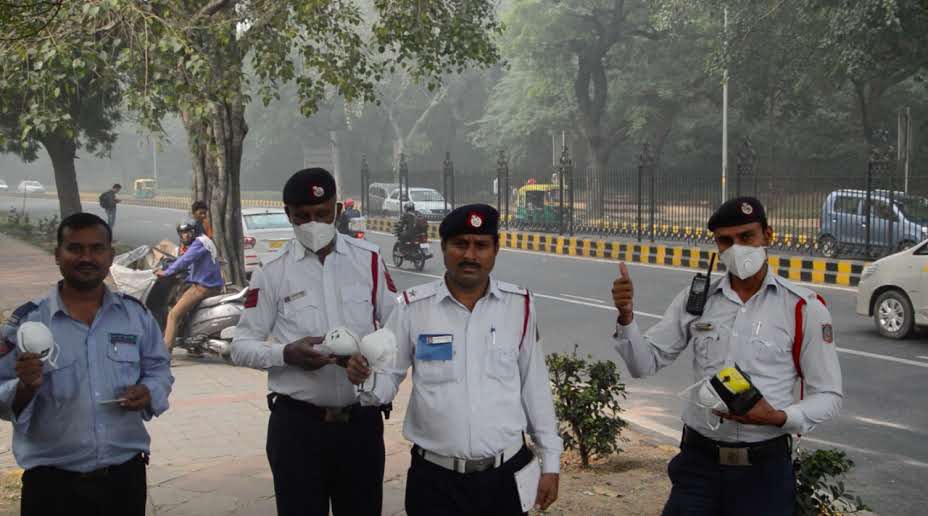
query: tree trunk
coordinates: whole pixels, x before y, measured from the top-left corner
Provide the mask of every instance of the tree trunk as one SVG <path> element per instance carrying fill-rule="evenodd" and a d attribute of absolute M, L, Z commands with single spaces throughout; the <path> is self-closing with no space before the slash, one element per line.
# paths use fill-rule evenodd
<path fill-rule="evenodd" d="M 74 140 L 59 133 L 55 133 L 41 138 L 41 142 L 45 148 L 52 162 L 53 167 L 61 217 L 63 219 L 72 214 L 81 212 L 82 208 L 78 185 L 76 177 L 75 160 L 77 144 Z"/>
<path fill-rule="evenodd" d="M 602 122 L 608 96 L 608 84 L 603 61 L 605 50 L 596 48 L 578 55 L 578 69 L 574 85 L 575 98 L 578 104 L 582 133 L 586 140 L 593 160 L 594 171 L 588 200 L 591 205 L 588 209 L 589 216 L 598 221 L 602 220 L 604 213 L 605 183 L 608 172 L 608 161 L 613 147 L 604 135 L 605 131 Z"/>

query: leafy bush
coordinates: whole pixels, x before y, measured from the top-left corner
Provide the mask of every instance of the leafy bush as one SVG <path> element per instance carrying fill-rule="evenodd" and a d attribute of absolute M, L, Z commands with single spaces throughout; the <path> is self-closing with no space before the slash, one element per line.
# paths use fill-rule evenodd
<path fill-rule="evenodd" d="M 817 450 L 813 452 L 800 450 L 797 461 L 796 476 L 797 487 L 795 511 L 796 516 L 832 516 L 857 513 L 869 509 L 859 497 L 855 497 L 847 490 L 843 480 L 845 474 L 853 468 L 854 464 L 842 450 Z"/>
<path fill-rule="evenodd" d="M 625 384 L 620 381 L 620 375 L 615 363 L 608 361 L 591 361 L 577 356 L 577 346 L 571 354 L 552 354 L 547 356 L 546 361 L 553 384 L 556 414 L 561 424 L 561 435 L 566 449 L 578 449 L 583 467 L 589 467 L 591 457 L 621 452 L 618 441 L 621 431 L 627 424 L 619 415 L 622 410 L 618 400 L 626 398 Z"/>

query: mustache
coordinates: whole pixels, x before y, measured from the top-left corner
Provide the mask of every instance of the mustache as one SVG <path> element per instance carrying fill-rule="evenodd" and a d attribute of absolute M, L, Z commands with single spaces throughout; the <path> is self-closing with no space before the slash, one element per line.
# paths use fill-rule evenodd
<path fill-rule="evenodd" d="M 482 268 L 480 264 L 476 262 L 464 261 L 460 262 L 459 261 L 458 268 L 471 267 L 479 269 L 481 269 Z"/>
<path fill-rule="evenodd" d="M 101 268 L 97 265 L 92 263 L 86 262 L 82 262 L 84 263 L 79 263 L 75 268 L 75 269 L 80 270 L 98 270 Z"/>

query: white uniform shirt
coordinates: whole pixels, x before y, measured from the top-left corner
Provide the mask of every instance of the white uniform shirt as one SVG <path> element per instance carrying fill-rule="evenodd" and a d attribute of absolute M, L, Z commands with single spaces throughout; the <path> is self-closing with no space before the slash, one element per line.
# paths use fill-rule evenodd
<path fill-rule="evenodd" d="M 285 364 L 283 354 L 285 345 L 304 337 L 322 337 L 332 328 L 345 326 L 361 337 L 375 331 L 374 321 L 384 321 L 395 304 L 395 289 L 375 244 L 337 234 L 335 247 L 323 263 L 295 239 L 290 241 L 280 254 L 253 273 L 245 309 L 232 344 L 232 359 L 236 364 L 268 371 L 268 385 L 270 391 L 323 407 L 345 407 L 358 401 L 355 387 L 348 380 L 346 370 L 338 365 L 329 365 L 312 372 Z M 373 274 L 372 267 L 376 267 L 376 282 Z"/>
<path fill-rule="evenodd" d="M 547 369 L 537 331 L 534 303 L 526 290 L 491 279 L 487 294 L 477 302 L 472 312 L 453 298 L 443 279 L 407 290 L 385 326 L 396 334 L 399 349 L 396 368 L 390 375 L 377 375 L 372 393 L 365 393 L 363 403 L 376 404 L 392 400 L 409 367 L 413 367 L 413 386 L 404 426 L 405 437 L 422 448 L 441 455 L 469 459 L 480 459 L 493 456 L 523 441 L 523 431 L 528 431 L 540 449 L 544 473 L 558 473 L 563 446 L 558 432 Z M 432 354 L 431 360 L 425 360 L 427 354 Z"/>
<path fill-rule="evenodd" d="M 728 275 L 712 283 L 703 316 L 697 317 L 685 312 L 689 288 L 680 293 L 669 306 L 663 319 L 642 336 L 636 323 L 616 329 L 617 350 L 625 361 L 632 375 L 637 378 L 650 375 L 673 362 L 688 345 L 693 347 L 694 382 L 716 375 L 721 369 L 734 363 L 751 376 L 751 380 L 774 409 L 785 410 L 788 419 L 783 427 L 746 425 L 727 420 L 715 431 L 707 425 L 706 409 L 687 402 L 683 415 L 684 423 L 710 439 L 728 442 L 757 442 L 789 433 L 805 433 L 837 415 L 843 400 L 842 379 L 829 312 L 813 292 L 768 272 L 760 290 L 745 304 L 732 289 Z M 799 379 L 792 355 L 796 321 L 795 308 L 800 299 L 806 299 L 803 318 L 804 330 L 800 361 L 805 380 L 805 399 L 797 402 L 797 383 Z"/>

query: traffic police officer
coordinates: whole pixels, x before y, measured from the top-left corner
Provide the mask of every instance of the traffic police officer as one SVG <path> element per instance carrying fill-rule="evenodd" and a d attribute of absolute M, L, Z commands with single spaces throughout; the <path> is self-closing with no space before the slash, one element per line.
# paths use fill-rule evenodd
<path fill-rule="evenodd" d="M 349 377 L 367 390 L 361 399 L 366 403 L 378 404 L 392 399 L 411 364 L 413 371 L 413 387 L 403 431 L 407 439 L 414 443 L 406 493 L 406 512 L 411 516 L 498 514 L 523 514 L 514 474 L 534 459 L 524 443 L 523 431 L 530 432 L 541 456 L 543 472 L 527 503 L 546 508 L 556 500 L 562 443 L 558 431 L 547 372 L 536 326 L 537 313 L 528 290 L 489 277 L 499 250 L 498 211 L 484 204 L 458 207 L 445 218 L 439 229 L 447 272 L 444 279 L 404 291 L 386 326 L 395 334 L 399 347 L 396 368 L 388 374 L 372 374 L 363 358 L 355 356 L 349 364 Z"/>
<path fill-rule="evenodd" d="M 395 290 L 376 245 L 337 233 L 334 224 L 337 216 L 335 180 L 327 170 L 316 168 L 298 171 L 288 180 L 283 191 L 283 201 L 297 237 L 252 276 L 243 314 L 232 344 L 232 359 L 237 364 L 268 371 L 270 417 L 267 444 L 268 459 L 273 473 L 278 515 L 327 515 L 331 499 L 334 515 L 381 515 L 385 451 L 380 407 L 360 407 L 355 387 L 348 380 L 343 361 L 315 350 L 330 329 L 345 326 L 360 337 L 373 332 L 395 304 Z"/>
<path fill-rule="evenodd" d="M 700 382 L 737 363 L 764 397 L 744 416 L 721 414 L 693 403 L 684 408 L 681 451 L 667 467 L 673 485 L 664 515 L 784 515 L 793 513 L 795 482 L 791 454 L 790 433 L 805 433 L 836 415 L 843 401 L 841 373 L 828 309 L 815 293 L 778 276 L 767 266 L 766 249 L 773 237 L 762 204 L 755 198 L 733 198 L 721 205 L 708 222 L 728 274 L 710 284 L 703 315 L 693 315 L 686 310 L 689 288 L 678 294 L 660 321 L 642 336 L 633 315 L 633 286 L 624 263 L 620 265 L 620 276 L 613 284 L 613 299 L 619 311 L 616 348 L 635 378 L 647 376 L 672 363 L 689 345 L 694 349 L 694 379 Z M 797 382 L 802 392 L 798 402 L 793 392 Z"/>
<path fill-rule="evenodd" d="M 13 453 L 23 470 L 21 512 L 24 516 L 62 514 L 116 516 L 146 514 L 146 467 L 150 441 L 143 422 L 166 411 L 173 380 L 158 324 L 144 306 L 134 298 L 110 291 L 103 283 L 114 257 L 111 228 L 96 215 L 80 213 L 64 218 L 58 229 L 55 255 L 63 280 L 40 300 L 24 304 L 0 328 L 3 355 L 0 359 L 0 417 L 13 422 Z M 20 352 L 17 332 L 42 324 L 50 331 L 54 345 L 45 359 L 36 353 Z"/>

